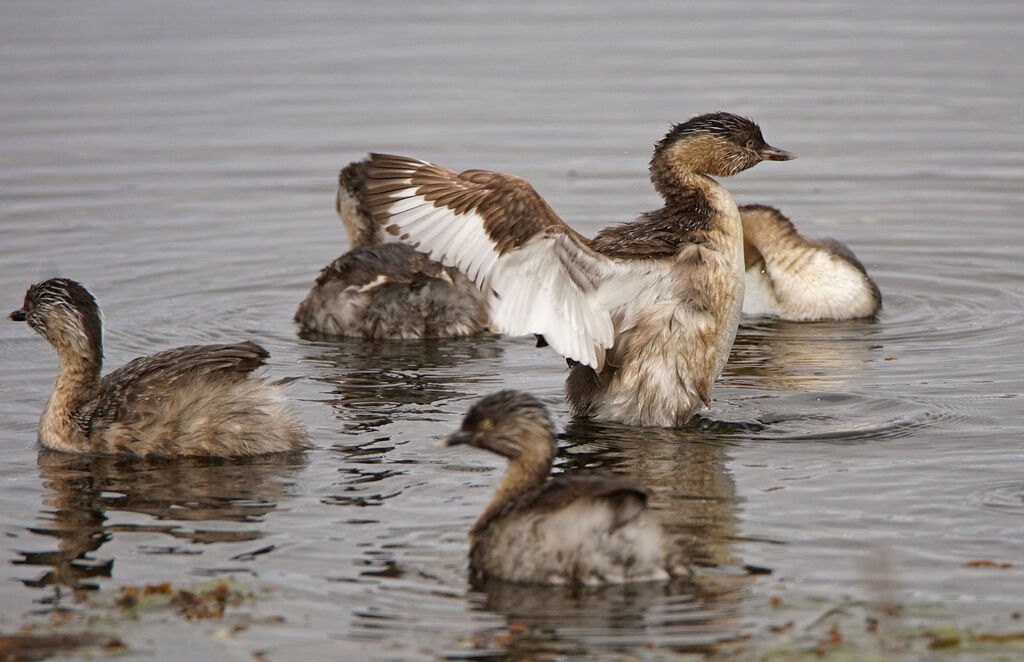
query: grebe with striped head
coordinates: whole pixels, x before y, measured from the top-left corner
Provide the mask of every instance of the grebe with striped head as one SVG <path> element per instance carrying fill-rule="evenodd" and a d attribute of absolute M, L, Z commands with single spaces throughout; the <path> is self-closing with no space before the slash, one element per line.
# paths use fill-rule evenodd
<path fill-rule="evenodd" d="M 690 574 L 654 516 L 647 509 L 648 491 L 625 477 L 604 473 L 549 475 L 557 450 L 555 430 L 547 409 L 531 395 L 514 391 L 502 391 L 479 400 L 467 413 L 459 430 L 447 439 L 447 446 L 466 444 L 495 453 L 509 460 L 506 471 L 490 502 L 479 515 L 470 532 L 470 566 L 473 583 L 489 578 L 532 584 L 605 584 L 663 580 Z"/>
<path fill-rule="evenodd" d="M 486 294 L 492 330 L 509 334 L 537 334 L 572 363 L 565 394 L 576 415 L 629 424 L 672 427 L 686 423 L 701 407 L 710 406 L 712 384 L 722 371 L 735 337 L 743 298 L 744 271 L 743 234 L 738 210 L 730 194 L 711 177 L 733 175 L 766 160 L 789 160 L 795 156 L 767 144 L 755 122 L 730 113 L 719 112 L 699 116 L 673 127 L 655 147 L 650 166 L 651 180 L 665 204 L 632 222 L 607 228 L 590 241 L 564 223 L 524 178 L 479 169 L 457 173 L 424 160 L 372 153 L 367 174 L 366 204 L 375 220 L 402 240 L 468 275 Z"/>
<path fill-rule="evenodd" d="M 249 375 L 270 356 L 264 348 L 252 342 L 179 347 L 136 359 L 100 378 L 103 354 L 100 311 L 90 291 L 72 279 L 56 278 L 30 286 L 21 308 L 10 313 L 10 320 L 24 321 L 56 349 L 60 362 L 54 389 L 42 412 L 37 439 L 44 447 L 64 452 L 150 456 L 205 456 L 238 457 L 307 449 L 307 431 L 288 406 L 280 386 Z"/>

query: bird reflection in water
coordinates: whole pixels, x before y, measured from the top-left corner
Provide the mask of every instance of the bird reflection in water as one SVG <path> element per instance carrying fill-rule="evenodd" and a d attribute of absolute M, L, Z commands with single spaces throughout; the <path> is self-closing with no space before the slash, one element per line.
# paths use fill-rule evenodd
<path fill-rule="evenodd" d="M 858 373 L 869 363 L 879 360 L 879 341 L 877 337 L 883 330 L 872 320 L 830 321 L 806 323 L 767 319 L 745 319 L 740 326 L 722 380 L 729 385 L 751 388 L 760 392 L 780 389 L 790 391 L 835 390 L 857 382 Z"/>
<path fill-rule="evenodd" d="M 311 366 L 308 372 L 312 381 L 322 384 L 323 400 L 337 411 L 337 417 L 346 433 L 357 434 L 372 431 L 399 420 L 408 421 L 410 416 L 437 414 L 443 411 L 433 406 L 436 402 L 467 395 L 459 386 L 475 383 L 497 383 L 502 352 L 498 337 L 484 335 L 473 339 L 430 339 L 411 341 L 368 341 L 345 339 L 329 342 L 310 343 L 303 348 L 302 362 Z"/>
<path fill-rule="evenodd" d="M 137 550 L 143 554 L 202 554 L 190 545 L 256 540 L 267 534 L 260 524 L 286 494 L 307 460 L 300 454 L 284 454 L 230 461 L 207 458 L 183 458 L 172 460 L 141 460 L 110 456 L 82 456 L 42 450 L 37 459 L 43 486 L 48 489 L 39 518 L 43 523 L 28 530 L 35 534 L 57 538 L 57 549 L 50 551 L 22 551 L 14 564 L 47 567 L 45 573 L 22 582 L 29 587 L 55 587 L 55 601 L 59 601 L 61 587 L 84 591 L 100 589 L 96 579 L 111 576 L 115 558 L 99 559 L 92 554 L 119 533 L 155 533 L 168 535 L 170 542 L 165 546 L 140 545 Z M 154 522 L 145 524 L 112 524 L 107 521 L 115 510 L 149 515 Z M 197 524 L 203 522 L 237 522 L 237 528 L 214 527 L 208 530 Z"/>

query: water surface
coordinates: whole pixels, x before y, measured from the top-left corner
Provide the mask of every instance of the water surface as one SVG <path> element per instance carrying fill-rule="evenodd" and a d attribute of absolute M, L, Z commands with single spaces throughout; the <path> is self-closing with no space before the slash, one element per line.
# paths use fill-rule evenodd
<path fill-rule="evenodd" d="M 169 616 L 109 626 L 137 655 L 179 660 L 183 651 L 215 659 L 258 650 L 271 660 L 523 657 L 538 651 L 561 657 L 632 659 L 673 652 L 711 658 L 753 653 L 791 619 L 796 635 L 844 600 L 903 604 L 905 620 L 992 632 L 1022 632 L 1012 614 L 1024 610 L 1024 469 L 1021 391 L 1024 291 L 1019 214 L 1024 205 L 1024 6 L 1014 2 L 937 6 L 933 3 L 689 3 L 304 3 L 94 2 L 5 2 L 0 9 L 0 231 L 0 302 L 14 310 L 28 284 L 59 274 L 82 280 L 104 309 L 107 367 L 178 344 L 252 338 L 271 350 L 270 376 L 302 376 L 289 389 L 318 447 L 304 456 L 229 463 L 144 464 L 43 454 L 34 445 L 36 423 L 57 365 L 50 346 L 22 325 L 0 324 L 0 540 L 0 631 L 11 632 L 63 609 L 82 619 L 101 612 L 123 586 L 167 581 L 184 586 L 229 574 L 253 588 L 256 597 L 238 609 L 259 624 L 226 639 L 209 635 L 218 625 Z M 766 163 L 724 182 L 739 202 L 778 205 L 806 234 L 843 240 L 858 254 L 882 288 L 886 306 L 877 320 L 812 324 L 745 319 L 710 411 L 685 431 L 656 431 L 572 422 L 562 398 L 563 361 L 524 338 L 378 344 L 300 340 L 290 318 L 320 268 L 347 248 L 332 207 L 337 168 L 371 150 L 417 155 L 457 169 L 482 167 L 525 175 L 567 221 L 586 235 L 658 204 L 645 175 L 649 150 L 673 122 L 719 108 L 755 117 L 770 143 L 799 153 L 796 162 Z M 697 582 L 585 591 L 467 585 L 465 532 L 501 474 L 499 458 L 434 447 L 476 398 L 500 388 L 527 388 L 549 404 L 564 431 L 560 469 L 596 467 L 623 472 L 652 487 L 657 513 L 694 559 Z"/>

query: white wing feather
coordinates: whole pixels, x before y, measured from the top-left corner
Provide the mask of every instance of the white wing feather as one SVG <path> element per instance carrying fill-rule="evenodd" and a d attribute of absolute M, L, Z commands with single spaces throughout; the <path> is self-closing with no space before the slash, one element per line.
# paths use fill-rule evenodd
<path fill-rule="evenodd" d="M 540 233 L 520 247 L 501 256 L 484 228 L 484 218 L 473 209 L 458 214 L 444 206 L 437 206 L 416 192 L 416 186 L 387 193 L 392 202 L 386 208 L 389 226 L 394 225 L 400 238 L 434 258 L 467 274 L 487 295 L 492 317 L 491 326 L 494 331 L 510 335 L 540 334 L 559 353 L 601 371 L 606 350 L 612 346 L 616 335 L 612 317 L 616 309 L 629 303 L 644 290 L 643 274 L 655 267 L 645 260 L 621 261 L 597 254 L 562 232 L 551 231 Z"/>

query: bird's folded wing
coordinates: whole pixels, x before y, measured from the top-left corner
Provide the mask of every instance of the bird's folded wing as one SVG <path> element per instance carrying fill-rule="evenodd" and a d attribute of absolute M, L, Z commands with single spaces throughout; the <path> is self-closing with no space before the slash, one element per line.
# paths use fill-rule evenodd
<path fill-rule="evenodd" d="M 102 378 L 99 387 L 99 393 L 90 410 L 81 414 L 91 419 L 118 418 L 123 410 L 132 408 L 136 401 L 153 397 L 172 389 L 175 383 L 183 379 L 215 379 L 229 382 L 244 380 L 250 372 L 263 365 L 269 354 L 262 346 L 249 341 L 232 344 L 183 346 L 133 360 Z"/>
<path fill-rule="evenodd" d="M 601 255 L 589 249 L 587 240 L 566 225 L 524 178 L 476 169 L 458 173 L 424 161 L 399 156 L 371 154 L 366 191 L 367 206 L 375 220 L 403 241 L 466 273 L 488 296 L 494 331 L 515 335 L 540 333 L 557 352 L 600 370 L 604 362 L 604 353 L 614 342 L 613 311 L 628 302 L 641 285 L 632 276 L 645 266 Z"/>
<path fill-rule="evenodd" d="M 533 494 L 521 500 L 533 510 L 538 512 L 559 510 L 566 507 L 575 501 L 583 499 L 602 504 L 611 511 L 613 529 L 617 528 L 631 520 L 646 508 L 648 500 L 648 491 L 628 478 L 606 473 L 585 473 L 554 476 Z"/>

